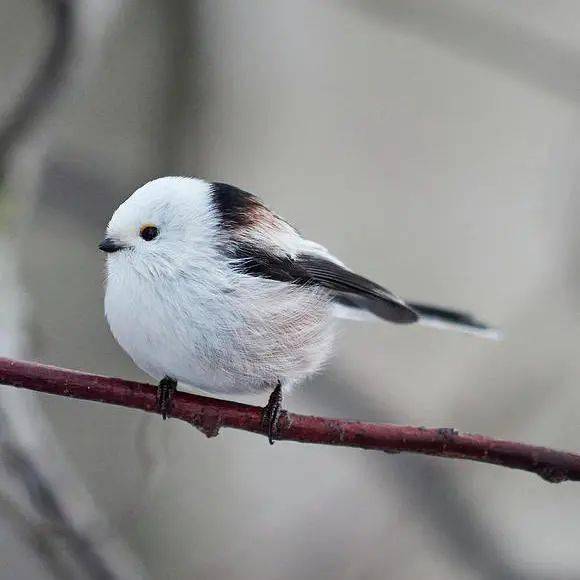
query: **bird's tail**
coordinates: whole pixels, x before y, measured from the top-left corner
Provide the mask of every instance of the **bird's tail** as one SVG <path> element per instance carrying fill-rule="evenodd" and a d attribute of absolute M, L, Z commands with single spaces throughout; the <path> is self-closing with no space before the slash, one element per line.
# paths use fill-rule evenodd
<path fill-rule="evenodd" d="M 475 335 L 494 340 L 499 340 L 503 337 L 501 331 L 485 324 L 475 318 L 469 313 L 423 304 L 408 302 L 408 306 L 414 310 L 419 316 L 419 323 L 423 325 L 443 329 L 447 329 Z"/>

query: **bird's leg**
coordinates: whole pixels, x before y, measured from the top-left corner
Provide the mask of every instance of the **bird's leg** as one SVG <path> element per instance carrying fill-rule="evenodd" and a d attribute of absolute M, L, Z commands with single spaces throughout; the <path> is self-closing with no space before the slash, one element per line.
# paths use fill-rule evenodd
<path fill-rule="evenodd" d="M 177 388 L 177 381 L 169 376 L 165 376 L 160 382 L 157 388 L 157 409 L 165 421 L 171 410 L 173 396 Z"/>
<path fill-rule="evenodd" d="M 282 411 L 282 385 L 280 381 L 278 381 L 277 385 L 270 395 L 267 405 L 262 409 L 262 427 L 267 431 L 270 444 L 273 445 L 278 429 L 278 420 Z"/>

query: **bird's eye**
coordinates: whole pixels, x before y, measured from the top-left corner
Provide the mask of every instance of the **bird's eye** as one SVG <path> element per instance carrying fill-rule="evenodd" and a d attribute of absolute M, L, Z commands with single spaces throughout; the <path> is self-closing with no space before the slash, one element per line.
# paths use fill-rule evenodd
<path fill-rule="evenodd" d="M 150 225 L 144 225 L 140 230 L 140 237 L 146 241 L 150 241 L 156 238 L 159 234 L 159 230 L 156 226 Z"/>

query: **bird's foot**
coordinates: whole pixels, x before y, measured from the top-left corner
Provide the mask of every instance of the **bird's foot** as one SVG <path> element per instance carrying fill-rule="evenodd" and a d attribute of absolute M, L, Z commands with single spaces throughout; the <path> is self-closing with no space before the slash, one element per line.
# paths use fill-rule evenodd
<path fill-rule="evenodd" d="M 262 427 L 268 434 L 269 443 L 273 445 L 278 432 L 278 423 L 282 410 L 282 386 L 279 380 L 277 385 L 270 396 L 267 404 L 262 411 Z"/>
<path fill-rule="evenodd" d="M 166 375 L 160 382 L 157 388 L 157 410 L 162 416 L 163 420 L 166 420 L 169 413 L 171 412 L 173 396 L 177 388 L 177 381 Z"/>

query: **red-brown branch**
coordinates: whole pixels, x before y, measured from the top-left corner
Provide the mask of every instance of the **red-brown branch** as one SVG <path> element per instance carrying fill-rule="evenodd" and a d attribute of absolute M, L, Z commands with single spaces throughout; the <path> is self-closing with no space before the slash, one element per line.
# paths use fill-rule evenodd
<path fill-rule="evenodd" d="M 438 429 L 387 424 L 378 424 L 285 413 L 280 418 L 277 439 L 301 442 L 379 450 L 387 452 L 410 452 L 449 458 L 472 460 L 532 472 L 553 483 L 580 480 L 580 455 L 546 448 L 470 434 L 459 433 L 451 429 Z M 0 383 L 51 394 L 117 405 L 149 412 L 156 412 L 156 389 L 151 385 L 91 374 L 34 363 L 0 358 Z M 209 437 L 216 436 L 222 426 L 266 435 L 261 420 L 261 408 L 248 405 L 181 392 L 177 392 L 173 400 L 171 416 L 194 425 Z"/>

